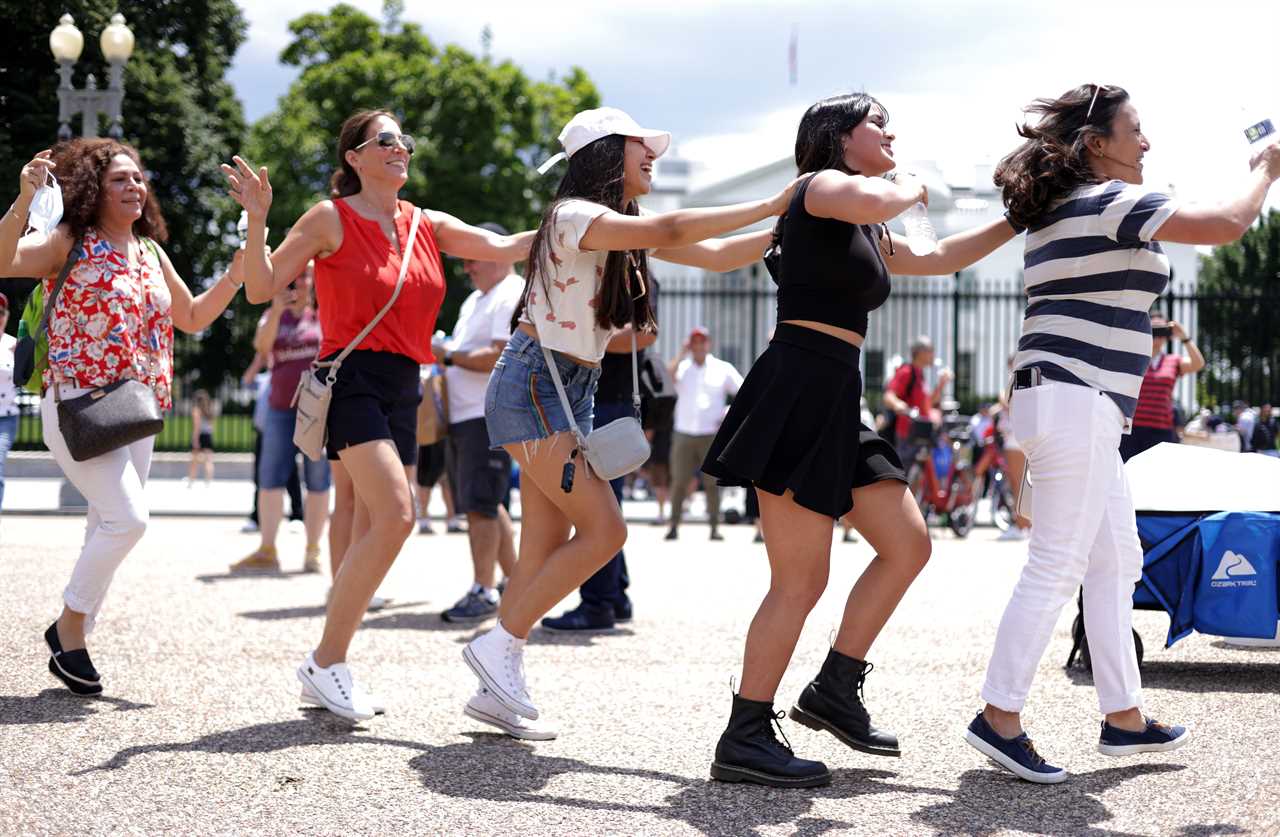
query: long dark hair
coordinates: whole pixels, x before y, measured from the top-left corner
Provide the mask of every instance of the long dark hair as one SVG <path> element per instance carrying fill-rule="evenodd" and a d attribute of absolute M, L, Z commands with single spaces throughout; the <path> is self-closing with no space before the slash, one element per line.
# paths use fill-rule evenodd
<path fill-rule="evenodd" d="M 1086 141 L 1093 136 L 1111 137 L 1113 121 L 1119 108 L 1129 100 L 1129 95 L 1122 87 L 1089 83 L 1073 88 L 1055 99 L 1037 98 L 1024 111 L 1041 116 L 1034 125 L 1023 123 L 1017 131 L 1025 140 L 1018 148 L 1001 160 L 994 173 L 994 184 L 1002 190 L 1004 203 L 1013 221 L 1022 226 L 1033 227 L 1055 202 L 1065 197 L 1080 186 L 1098 180 L 1088 161 Z"/>
<path fill-rule="evenodd" d="M 365 141 L 369 125 L 380 117 L 385 116 L 399 123 L 399 119 L 392 113 L 386 110 L 361 110 L 348 117 L 340 128 L 337 145 L 337 155 L 339 167 L 331 177 L 330 188 L 332 198 L 347 197 L 361 192 L 361 183 L 355 170 L 345 158 L 346 153 Z"/>
<path fill-rule="evenodd" d="M 147 194 L 141 217 L 133 223 L 134 234 L 163 242 L 168 240 L 168 230 L 146 170 L 136 149 L 127 144 L 109 138 L 77 139 L 57 143 L 51 150 L 51 156 L 56 165 L 56 176 L 63 194 L 64 212 L 62 221 L 69 225 L 71 237 L 76 240 L 89 228 L 95 226 L 99 219 L 103 179 L 113 157 L 122 154 L 130 158 L 140 169 L 147 187 Z"/>
<path fill-rule="evenodd" d="M 873 106 L 879 107 L 887 123 L 888 111 L 875 97 L 862 91 L 825 98 L 815 103 L 806 110 L 799 123 L 795 145 L 795 161 L 799 174 L 814 173 L 833 168 L 847 174 L 858 174 L 848 168 L 844 158 L 844 141 L 850 132 L 866 119 Z M 785 211 L 775 223 L 771 240 L 764 257 L 765 264 L 776 284 L 780 279 L 780 249 L 784 238 L 787 216 Z"/>
<path fill-rule="evenodd" d="M 795 160 L 799 175 L 833 168 L 846 173 L 854 174 L 844 161 L 844 138 L 867 117 L 873 106 L 879 107 L 887 123 L 888 112 L 876 98 L 864 92 L 857 92 L 826 98 L 810 106 L 800 120 L 795 145 Z"/>
<path fill-rule="evenodd" d="M 614 134 L 598 139 L 575 152 L 569 159 L 568 168 L 551 203 L 546 209 L 532 243 L 526 265 L 526 288 L 511 322 L 514 330 L 534 282 L 539 281 L 547 300 L 552 227 L 558 207 L 567 200 L 578 199 L 593 202 L 625 215 L 640 215 L 635 200 L 623 204 L 623 190 L 626 137 Z M 635 276 L 630 273 L 629 262 L 635 265 L 646 289 L 650 288 L 646 250 L 608 251 L 601 284 L 600 302 L 596 309 L 596 323 L 603 329 L 621 328 L 631 324 L 638 330 L 657 329 L 650 292 L 642 295 Z"/>

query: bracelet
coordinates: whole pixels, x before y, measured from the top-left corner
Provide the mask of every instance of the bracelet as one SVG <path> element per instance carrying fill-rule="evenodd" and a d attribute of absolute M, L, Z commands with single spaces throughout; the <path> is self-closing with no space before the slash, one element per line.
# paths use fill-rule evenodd
<path fill-rule="evenodd" d="M 20 214 L 16 211 L 17 207 L 17 199 L 11 205 L 5 214 L 6 216 L 12 214 L 22 222 L 29 214 L 29 204 L 26 212 Z"/>
<path fill-rule="evenodd" d="M 453 366 L 453 351 L 446 351 L 443 355 L 442 362 L 443 366 L 448 367 Z"/>

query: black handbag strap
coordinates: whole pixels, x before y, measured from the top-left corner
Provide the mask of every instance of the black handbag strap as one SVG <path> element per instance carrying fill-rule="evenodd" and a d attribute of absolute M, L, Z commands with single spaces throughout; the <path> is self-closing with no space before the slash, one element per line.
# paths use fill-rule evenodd
<path fill-rule="evenodd" d="M 58 276 L 51 294 L 44 301 L 44 307 L 39 325 L 33 338 L 37 344 L 45 332 L 58 296 L 70 273 L 82 255 L 82 248 L 85 235 L 81 234 L 74 244 Z"/>

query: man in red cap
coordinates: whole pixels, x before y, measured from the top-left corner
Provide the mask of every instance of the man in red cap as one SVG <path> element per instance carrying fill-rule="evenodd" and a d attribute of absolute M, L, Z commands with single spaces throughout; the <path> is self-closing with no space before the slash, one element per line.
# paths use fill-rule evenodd
<path fill-rule="evenodd" d="M 704 326 L 697 326 L 691 332 L 680 353 L 672 363 L 672 374 L 675 380 L 677 396 L 671 454 L 672 495 L 671 500 L 671 527 L 666 536 L 667 540 L 676 540 L 683 511 L 682 507 L 690 479 L 704 461 L 725 413 L 728 401 L 736 395 L 743 381 L 743 376 L 729 363 L 710 354 L 710 333 Z M 715 480 L 702 475 L 701 479 L 706 498 L 711 540 L 723 540 L 718 531 L 719 517 L 719 490 Z"/>

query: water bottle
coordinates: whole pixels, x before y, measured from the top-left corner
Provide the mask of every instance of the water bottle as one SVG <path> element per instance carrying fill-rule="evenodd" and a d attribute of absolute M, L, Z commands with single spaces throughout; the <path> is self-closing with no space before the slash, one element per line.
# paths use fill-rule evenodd
<path fill-rule="evenodd" d="M 923 256 L 931 254 L 936 251 L 938 244 L 937 234 L 929 219 L 927 208 L 923 202 L 917 202 L 899 216 L 904 226 L 909 250 L 916 256 Z M 892 182 L 896 182 L 896 172 L 889 172 L 884 176 Z"/>
<path fill-rule="evenodd" d="M 239 240 L 239 245 L 242 250 L 245 246 L 247 241 L 247 233 L 249 221 L 247 210 L 242 210 L 237 223 L 237 232 Z"/>

